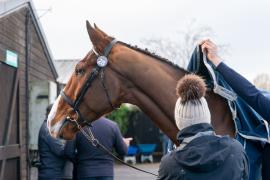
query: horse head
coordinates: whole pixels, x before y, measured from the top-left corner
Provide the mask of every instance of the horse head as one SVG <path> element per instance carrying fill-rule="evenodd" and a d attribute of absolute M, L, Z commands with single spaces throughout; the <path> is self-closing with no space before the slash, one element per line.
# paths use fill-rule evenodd
<path fill-rule="evenodd" d="M 110 68 L 110 64 L 115 60 L 115 55 L 117 52 L 117 47 L 108 47 L 113 40 L 114 39 L 102 31 L 95 25 L 93 28 L 87 20 L 87 30 L 93 45 L 93 49 L 77 64 L 74 71 L 65 87 L 55 102 L 48 117 L 47 124 L 52 136 L 67 139 L 72 139 L 79 128 L 97 119 L 103 115 L 110 112 L 121 104 L 120 102 L 120 98 L 122 94 L 120 81 L 113 70 Z M 104 56 L 104 51 L 110 48 L 110 53 L 108 53 L 108 57 Z"/>

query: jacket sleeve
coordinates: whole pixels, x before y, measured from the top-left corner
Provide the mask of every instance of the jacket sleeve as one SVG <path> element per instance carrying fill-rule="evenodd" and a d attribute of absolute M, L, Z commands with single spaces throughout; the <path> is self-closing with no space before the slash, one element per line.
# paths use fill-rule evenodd
<path fill-rule="evenodd" d="M 180 171 L 181 171 L 182 167 L 180 163 L 176 163 L 176 161 L 174 157 L 172 157 L 176 154 L 173 152 L 171 153 L 169 153 L 162 157 L 159 167 L 157 180 L 167 180 L 178 179 L 176 180 L 186 179 Z"/>
<path fill-rule="evenodd" d="M 119 155 L 123 155 L 127 154 L 127 146 L 124 141 L 119 128 L 115 123 L 114 133 L 115 131 L 115 150 Z"/>
<path fill-rule="evenodd" d="M 270 103 L 270 99 L 263 95 L 263 93 L 259 90 L 246 79 L 242 76 L 229 67 L 224 63 L 220 63 L 216 68 L 221 74 L 224 78 L 225 80 L 240 97 L 244 100 L 256 111 L 265 119 L 269 122 L 270 120 L 270 107 L 269 109 Z"/>
<path fill-rule="evenodd" d="M 65 145 L 64 152 L 66 157 L 73 162 L 75 162 L 76 154 L 76 137 L 72 140 L 67 141 Z"/>
<path fill-rule="evenodd" d="M 166 167 L 168 167 L 168 166 L 164 164 L 166 164 L 166 160 L 163 160 L 167 157 L 165 156 L 163 156 L 160 163 L 158 171 L 158 176 L 157 180 L 164 180 L 168 177 L 168 173 Z"/>
<path fill-rule="evenodd" d="M 58 156 L 64 156 L 64 149 L 65 143 L 58 139 L 52 137 L 49 133 L 47 129 L 45 129 L 43 136 L 44 141 L 47 143 L 52 153 L 53 153 Z"/>

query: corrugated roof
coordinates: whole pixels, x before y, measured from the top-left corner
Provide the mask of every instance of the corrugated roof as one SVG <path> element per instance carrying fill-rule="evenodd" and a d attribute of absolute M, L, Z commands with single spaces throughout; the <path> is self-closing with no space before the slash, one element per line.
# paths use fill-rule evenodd
<path fill-rule="evenodd" d="M 54 64 L 58 74 L 58 78 L 57 81 L 62 84 L 66 84 L 74 71 L 76 64 L 81 60 L 77 59 L 63 59 L 59 60 L 54 60 Z"/>
<path fill-rule="evenodd" d="M 55 68 L 53 64 L 53 57 L 50 49 L 44 32 L 41 24 L 39 21 L 38 16 L 35 9 L 34 5 L 31 0 L 0 0 L 0 18 L 4 17 L 5 16 L 18 10 L 19 9 L 24 7 L 27 6 L 29 7 L 31 13 L 30 13 L 33 20 L 33 22 L 37 31 L 37 33 L 40 39 L 46 55 L 53 74 L 55 79 L 57 79 L 58 76 Z"/>

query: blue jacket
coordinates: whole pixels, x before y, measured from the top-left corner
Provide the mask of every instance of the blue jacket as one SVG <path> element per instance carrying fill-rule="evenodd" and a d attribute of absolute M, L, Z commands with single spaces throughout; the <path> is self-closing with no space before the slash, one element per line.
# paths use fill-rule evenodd
<path fill-rule="evenodd" d="M 101 149 L 93 146 L 84 136 L 81 132 L 78 132 L 75 139 L 73 141 L 73 146 L 67 151 L 70 158 L 74 159 L 76 166 L 76 170 L 77 178 L 79 179 L 83 177 L 92 177 L 109 176 L 113 176 L 114 174 L 113 170 L 114 160 L 113 158 Z M 117 154 L 122 155 L 127 154 L 127 147 L 122 138 L 123 138 L 119 129 L 116 123 L 112 121 L 102 117 L 92 123 L 92 127 L 87 126 L 83 128 L 91 128 L 93 134 L 97 140 L 111 151 L 115 150 Z"/>
<path fill-rule="evenodd" d="M 39 152 L 41 165 L 39 168 L 39 171 L 38 176 L 40 180 L 43 179 L 50 179 L 54 180 L 59 179 L 65 177 L 64 167 L 67 160 L 65 157 L 65 147 L 67 147 L 72 144 L 66 144 L 62 141 L 58 139 L 53 138 L 50 134 L 47 127 L 47 123 L 48 122 L 44 121 L 41 127 L 39 132 L 38 143 Z"/>
<path fill-rule="evenodd" d="M 193 54 L 189 64 L 188 69 L 202 76 L 206 79 L 208 86 L 213 87 L 213 84 L 217 83 L 220 87 L 224 87 L 229 92 L 225 92 L 225 94 L 230 94 L 237 93 L 237 100 L 229 100 L 227 101 L 229 105 L 232 109 L 232 114 L 236 113 L 235 114 L 234 121 L 236 128 L 237 135 L 236 137 L 239 142 L 243 145 L 246 151 L 249 158 L 250 166 L 250 179 L 254 180 L 255 179 L 260 176 L 260 168 L 261 162 L 262 148 L 265 143 L 269 142 L 269 126 L 267 122 L 264 118 L 268 119 L 270 115 L 269 110 L 267 104 L 270 103 L 269 99 L 263 96 L 261 92 L 253 86 L 253 85 L 240 75 L 231 69 L 222 62 L 216 69 L 213 64 L 204 57 L 203 58 L 197 47 Z"/>
<path fill-rule="evenodd" d="M 240 97 L 245 101 L 257 112 L 266 120 L 270 123 L 270 98 L 265 96 L 265 95 L 252 84 L 247 80 L 239 74 L 232 69 L 228 67 L 225 63 L 221 62 L 216 68 L 222 75 L 225 81 L 228 82 L 231 87 L 238 95 Z"/>
<path fill-rule="evenodd" d="M 199 123 L 185 128 L 178 133 L 178 140 L 180 144 L 179 148 L 164 156 L 162 159 L 160 164 L 158 180 L 186 180 L 184 179 L 195 180 L 199 179 L 206 180 L 248 180 L 249 170 L 247 157 L 243 148 L 239 142 L 227 136 L 218 136 L 214 135 L 213 129 L 208 123 Z M 181 147 L 182 145 L 186 146 Z"/>

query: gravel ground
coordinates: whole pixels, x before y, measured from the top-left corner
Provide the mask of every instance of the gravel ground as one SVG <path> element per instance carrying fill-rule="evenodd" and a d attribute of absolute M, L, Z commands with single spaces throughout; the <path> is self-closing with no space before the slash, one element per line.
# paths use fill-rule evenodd
<path fill-rule="evenodd" d="M 155 176 L 144 173 L 136 170 L 127 166 L 121 165 L 115 165 L 115 170 L 114 168 L 115 174 L 115 180 L 155 180 L 156 178 Z M 149 171 L 153 173 L 157 174 L 159 166 L 159 163 L 145 163 L 141 164 L 136 164 L 136 168 L 137 167 L 144 170 Z"/>
<path fill-rule="evenodd" d="M 118 164 L 115 164 L 114 168 L 115 176 L 114 180 L 155 180 L 156 178 L 155 176 L 144 173 L 136 170 L 127 166 Z M 153 173 L 157 174 L 159 165 L 159 163 L 145 163 L 141 164 L 139 163 L 135 165 L 135 166 L 144 170 L 149 171 Z M 37 180 L 37 169 L 35 168 L 31 168 L 31 180 Z"/>

